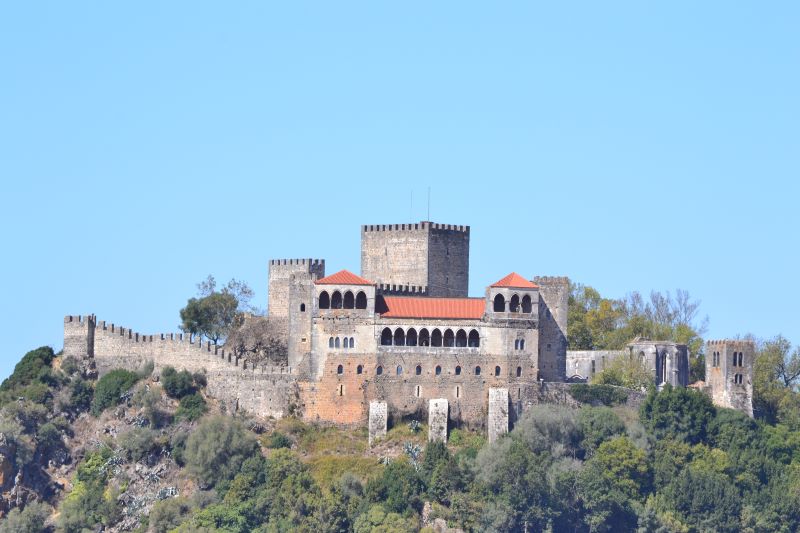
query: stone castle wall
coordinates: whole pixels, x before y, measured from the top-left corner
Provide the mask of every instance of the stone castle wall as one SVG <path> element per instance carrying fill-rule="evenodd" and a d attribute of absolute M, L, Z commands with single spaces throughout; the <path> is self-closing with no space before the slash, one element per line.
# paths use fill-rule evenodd
<path fill-rule="evenodd" d="M 268 286 L 268 315 L 270 319 L 288 319 L 290 308 L 290 289 L 294 277 L 298 275 L 304 278 L 311 274 L 321 278 L 325 276 L 325 261 L 321 259 L 277 259 L 269 261 Z"/>
<path fill-rule="evenodd" d="M 755 344 L 751 341 L 727 340 L 713 340 L 706 343 L 705 357 L 706 361 L 706 389 L 715 404 L 721 406 L 739 410 L 753 417 L 752 401 L 753 395 L 752 379 L 753 365 L 755 354 Z M 738 358 L 734 365 L 734 354 L 742 353 L 742 364 L 739 365 Z M 741 376 L 741 383 L 737 383 L 736 375 Z M 715 353 L 717 357 L 717 364 L 715 364 Z"/>
<path fill-rule="evenodd" d="M 566 367 L 567 335 L 568 302 L 569 294 L 569 279 L 565 277 L 535 277 L 533 281 L 539 286 L 540 301 L 539 316 L 539 357 L 541 376 L 545 381 L 562 381 L 566 379 L 565 371 Z"/>
<path fill-rule="evenodd" d="M 261 416 L 283 417 L 288 413 L 290 404 L 297 395 L 295 378 L 291 374 L 291 368 L 255 365 L 207 342 L 203 343 L 193 340 L 191 336 L 177 333 L 146 335 L 89 317 L 67 316 L 64 322 L 65 339 L 64 354 L 82 359 L 92 358 L 100 376 L 116 368 L 122 368 L 134 371 L 139 370 L 152 360 L 157 373 L 167 366 L 206 374 L 208 379 L 207 392 L 213 397 L 221 401 L 230 412 L 243 409 Z M 93 340 L 90 345 L 87 341 L 80 342 L 80 338 Z"/>

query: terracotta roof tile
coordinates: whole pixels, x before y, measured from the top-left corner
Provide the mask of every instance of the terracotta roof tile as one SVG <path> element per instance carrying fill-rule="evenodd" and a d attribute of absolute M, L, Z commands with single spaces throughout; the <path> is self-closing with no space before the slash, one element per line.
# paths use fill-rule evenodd
<path fill-rule="evenodd" d="M 338 272 L 320 279 L 316 281 L 316 284 L 323 285 L 374 285 L 374 283 L 359 276 L 358 276 L 347 270 L 342 270 Z"/>
<path fill-rule="evenodd" d="M 485 300 L 481 298 L 447 298 L 384 296 L 385 307 L 379 310 L 382 318 L 420 318 L 443 319 L 481 319 L 485 310 Z"/>
<path fill-rule="evenodd" d="M 538 288 L 538 285 L 535 284 L 516 273 L 511 273 L 490 286 L 493 287 L 523 288 L 530 289 Z"/>

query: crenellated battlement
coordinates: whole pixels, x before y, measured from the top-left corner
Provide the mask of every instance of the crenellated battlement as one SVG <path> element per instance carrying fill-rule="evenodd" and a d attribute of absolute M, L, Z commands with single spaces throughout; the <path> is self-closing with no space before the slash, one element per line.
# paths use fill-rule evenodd
<path fill-rule="evenodd" d="M 428 286 L 399 285 L 393 284 L 380 283 L 376 285 L 376 294 L 391 295 L 401 295 L 424 296 L 428 295 Z"/>
<path fill-rule="evenodd" d="M 374 232 L 403 231 L 438 230 L 454 231 L 464 233 L 470 233 L 470 227 L 463 225 L 442 224 L 425 221 L 418 223 L 396 224 L 362 225 L 362 232 Z"/>
<path fill-rule="evenodd" d="M 325 263 L 325 259 L 300 258 L 302 259 L 272 259 L 268 262 L 270 266 L 302 266 L 307 265 L 310 267 L 317 267 L 321 266 L 324 267 Z"/>
<path fill-rule="evenodd" d="M 713 346 L 721 346 L 725 345 L 732 346 L 740 346 L 744 347 L 755 348 L 755 344 L 753 340 L 733 339 L 718 339 L 716 340 L 707 340 L 706 344 Z"/>
<path fill-rule="evenodd" d="M 69 324 L 84 325 L 88 323 L 92 323 L 95 319 L 95 315 L 66 315 L 64 318 L 64 323 Z"/>
<path fill-rule="evenodd" d="M 560 284 L 569 284 L 569 278 L 564 276 L 535 276 L 532 281 L 538 284 L 553 284 L 551 285 Z"/>

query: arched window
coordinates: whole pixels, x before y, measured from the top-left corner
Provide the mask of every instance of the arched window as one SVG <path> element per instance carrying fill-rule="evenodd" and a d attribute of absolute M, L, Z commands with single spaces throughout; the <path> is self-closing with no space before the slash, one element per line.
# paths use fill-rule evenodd
<path fill-rule="evenodd" d="M 363 291 L 359 291 L 356 296 L 355 305 L 356 309 L 367 309 L 367 296 Z"/>
<path fill-rule="evenodd" d="M 459 329 L 456 334 L 455 345 L 457 347 L 467 347 L 467 333 L 463 329 Z"/>
<path fill-rule="evenodd" d="M 522 368 L 519 365 L 516 369 L 516 377 L 521 377 Z"/>
<path fill-rule="evenodd" d="M 734 352 L 733 354 L 732 365 L 733 367 L 737 366 L 737 352 Z"/>
<path fill-rule="evenodd" d="M 743 366 L 743 353 L 741 352 L 739 352 L 738 357 L 738 366 L 741 367 Z"/>
<path fill-rule="evenodd" d="M 391 330 L 387 327 L 382 330 L 381 339 L 381 345 L 384 346 L 390 346 L 392 343 L 392 334 Z"/>
<path fill-rule="evenodd" d="M 337 368 L 337 374 L 339 375 L 343 374 L 343 367 L 342 365 L 338 365 Z"/>
<path fill-rule="evenodd" d="M 497 294 L 494 299 L 494 303 L 493 308 L 494 312 L 505 312 L 505 299 L 502 294 Z"/>
<path fill-rule="evenodd" d="M 376 369 L 376 375 L 382 375 L 383 371 L 383 370 L 382 366 L 378 365 Z"/>
<path fill-rule="evenodd" d="M 438 328 L 433 330 L 431 337 L 431 346 L 434 347 L 441 347 L 442 345 L 442 336 L 441 332 Z"/>
<path fill-rule="evenodd" d="M 330 299 L 329 295 L 327 291 L 322 291 L 319 296 L 319 308 L 322 309 L 329 309 L 330 307 Z"/>
<path fill-rule="evenodd" d="M 363 372 L 363 367 L 362 365 L 358 365 L 357 368 L 357 374 L 362 374 Z"/>
<path fill-rule="evenodd" d="M 481 371 L 481 367 L 480 366 L 476 366 L 475 369 L 475 375 L 480 375 Z"/>
<path fill-rule="evenodd" d="M 335 338 L 331 337 L 329 339 L 329 348 L 334 348 L 334 339 Z"/>
<path fill-rule="evenodd" d="M 525 348 L 525 341 L 524 339 L 520 339 L 520 350 L 524 350 Z"/>
<path fill-rule="evenodd" d="M 417 365 L 415 370 L 415 374 L 417 375 L 421 375 L 422 371 L 421 366 L 419 365 Z"/>
<path fill-rule="evenodd" d="M 335 348 L 340 348 L 340 338 L 336 337 L 338 338 L 335 338 Z"/>
<path fill-rule="evenodd" d="M 331 299 L 331 308 L 334 309 L 341 309 L 342 307 L 342 296 L 340 292 L 339 291 L 335 291 L 332 296 Z"/>
<path fill-rule="evenodd" d="M 403 371 L 403 369 L 401 365 L 398 365 L 396 368 L 396 374 L 398 375 L 402 375 Z"/>
<path fill-rule="evenodd" d="M 417 333 L 415 329 L 414 328 L 410 328 L 407 333 L 406 338 L 406 346 L 417 346 Z"/>
<path fill-rule="evenodd" d="M 524 313 L 531 313 L 532 311 L 532 301 L 530 295 L 525 295 L 522 299 L 522 303 L 521 305 L 523 314 Z"/>
<path fill-rule="evenodd" d="M 460 366 L 456 366 L 455 371 L 455 375 L 461 375 L 461 368 Z"/>
<path fill-rule="evenodd" d="M 347 291 L 344 296 L 344 308 L 347 309 L 354 309 L 355 305 L 354 295 L 351 291 Z"/>
<path fill-rule="evenodd" d="M 305 312 L 306 308 L 305 304 L 303 303 L 301 303 L 300 306 L 300 312 Z"/>
<path fill-rule="evenodd" d="M 405 334 L 402 328 L 398 328 L 394 333 L 394 345 L 397 346 L 404 346 L 405 344 Z"/>
<path fill-rule="evenodd" d="M 479 347 L 480 343 L 480 337 L 478 331 L 474 329 L 470 331 L 469 335 L 468 346 L 471 347 Z"/>
<path fill-rule="evenodd" d="M 516 313 L 520 312 L 519 311 L 519 306 L 520 300 L 518 295 L 514 294 L 510 300 L 509 305 L 509 312 Z"/>
<path fill-rule="evenodd" d="M 501 370 L 500 366 L 496 366 L 495 368 L 494 375 L 499 377 Z"/>
<path fill-rule="evenodd" d="M 441 366 L 437 365 L 435 368 L 435 375 L 437 375 L 437 376 L 441 374 Z"/>
<path fill-rule="evenodd" d="M 450 329 L 446 329 L 443 338 L 443 345 L 446 347 L 453 347 L 455 342 L 454 332 Z"/>
<path fill-rule="evenodd" d="M 428 330 L 423 328 L 419 333 L 418 342 L 419 346 L 430 346 L 430 336 Z"/>
<path fill-rule="evenodd" d="M 350 337 L 349 342 L 349 346 L 350 348 L 354 348 L 354 338 L 352 337 Z"/>
<path fill-rule="evenodd" d="M 516 338 L 514 348 L 515 350 L 519 350 L 519 346 L 520 340 Z"/>

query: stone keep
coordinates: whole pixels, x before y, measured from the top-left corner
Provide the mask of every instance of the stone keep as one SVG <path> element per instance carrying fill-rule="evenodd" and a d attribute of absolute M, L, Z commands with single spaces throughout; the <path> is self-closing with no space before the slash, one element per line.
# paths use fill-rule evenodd
<path fill-rule="evenodd" d="M 387 420 L 388 416 L 387 403 L 384 401 L 370 401 L 369 408 L 368 435 L 369 446 L 372 446 L 374 440 L 385 436 L 387 432 Z"/>
<path fill-rule="evenodd" d="M 753 393 L 752 383 L 755 346 L 752 341 L 732 340 L 717 340 L 706 342 L 706 388 L 714 403 L 719 406 L 737 409 L 752 417 L 753 413 L 752 399 Z"/>
<path fill-rule="evenodd" d="M 448 297 L 466 297 L 468 293 L 469 245 L 470 227 L 466 226 L 433 223 L 424 221 L 416 224 L 362 225 L 361 275 L 381 286 L 393 286 L 400 291 L 404 287 L 418 287 L 429 296 Z"/>
<path fill-rule="evenodd" d="M 509 431 L 509 400 L 508 389 L 504 388 L 489 388 L 488 416 L 488 437 L 490 443 L 495 441 Z"/>
<path fill-rule="evenodd" d="M 429 441 L 439 441 L 445 443 L 447 442 L 447 434 L 449 410 L 448 399 L 431 399 L 429 402 L 429 418 L 428 422 L 429 426 Z"/>

